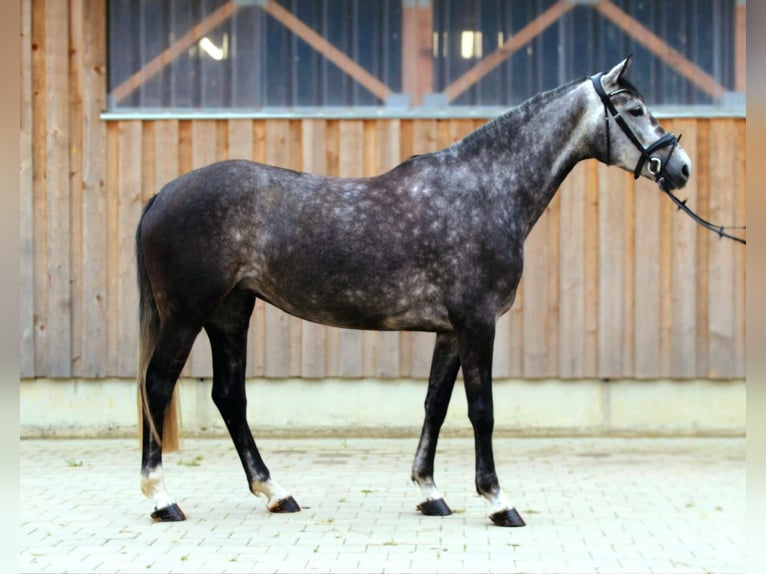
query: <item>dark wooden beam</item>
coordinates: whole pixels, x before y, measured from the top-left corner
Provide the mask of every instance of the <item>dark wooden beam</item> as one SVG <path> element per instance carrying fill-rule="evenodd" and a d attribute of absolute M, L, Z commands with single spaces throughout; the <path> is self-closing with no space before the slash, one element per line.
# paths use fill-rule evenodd
<path fill-rule="evenodd" d="M 345 54 L 287 10 L 273 0 L 271 0 L 260 6 L 260 7 L 318 52 L 377 97 L 384 101 L 393 93 L 387 86 Z"/>
<path fill-rule="evenodd" d="M 618 7 L 609 0 L 603 0 L 594 5 L 601 14 L 660 58 L 671 67 L 691 81 L 701 89 L 716 99 L 720 99 L 727 90 L 714 78 L 679 52 L 673 48 L 646 27 Z"/>
<path fill-rule="evenodd" d="M 114 102 L 119 102 L 148 80 L 153 77 L 202 37 L 228 19 L 241 7 L 229 0 L 219 8 L 210 14 L 188 31 L 165 50 L 146 64 L 139 70 L 110 92 Z"/>
<path fill-rule="evenodd" d="M 538 16 L 506 41 L 495 51 L 480 61 L 473 67 L 445 88 L 443 92 L 447 97 L 448 101 L 452 101 L 479 81 L 492 70 L 562 17 L 575 6 L 567 0 L 560 0 Z"/>

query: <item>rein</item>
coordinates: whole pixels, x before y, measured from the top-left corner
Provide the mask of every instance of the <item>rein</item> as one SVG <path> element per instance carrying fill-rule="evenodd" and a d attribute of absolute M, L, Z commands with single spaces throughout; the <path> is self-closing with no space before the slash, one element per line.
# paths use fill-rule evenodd
<path fill-rule="evenodd" d="M 687 200 L 681 200 L 669 190 L 663 188 L 663 190 L 677 206 L 681 210 L 691 217 L 695 222 L 708 229 L 718 234 L 719 238 L 725 237 L 743 244 L 746 244 L 746 239 L 729 234 L 724 230 L 731 229 L 745 230 L 747 226 L 718 226 L 702 218 L 698 215 L 686 205 Z"/>
<path fill-rule="evenodd" d="M 686 200 L 682 200 L 672 193 L 668 175 L 665 172 L 665 165 L 660 157 L 652 155 L 656 151 L 665 147 L 672 146 L 665 160 L 667 162 L 675 150 L 681 138 L 670 132 L 666 133 L 647 148 L 643 146 L 614 105 L 610 99 L 615 95 L 629 90 L 619 89 L 609 93 L 604 90 L 601 80 L 603 72 L 589 77 L 604 106 L 607 147 L 607 165 L 611 165 L 611 152 L 610 117 L 614 119 L 617 124 L 641 154 L 634 171 L 634 178 L 638 179 L 644 166 L 648 162 L 650 171 L 661 190 L 667 194 L 679 209 L 683 211 L 697 223 L 709 230 L 718 234 L 719 238 L 725 237 L 743 244 L 747 244 L 745 239 L 727 233 L 725 229 L 746 229 L 746 226 L 718 226 L 702 218 L 686 205 Z"/>

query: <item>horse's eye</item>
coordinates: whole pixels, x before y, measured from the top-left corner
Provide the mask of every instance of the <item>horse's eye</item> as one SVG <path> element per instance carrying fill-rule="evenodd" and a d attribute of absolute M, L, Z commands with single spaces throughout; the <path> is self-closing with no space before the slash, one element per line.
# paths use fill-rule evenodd
<path fill-rule="evenodd" d="M 637 106 L 629 110 L 629 112 L 632 116 L 637 117 L 642 116 L 644 112 L 643 113 L 643 109 L 641 106 Z"/>

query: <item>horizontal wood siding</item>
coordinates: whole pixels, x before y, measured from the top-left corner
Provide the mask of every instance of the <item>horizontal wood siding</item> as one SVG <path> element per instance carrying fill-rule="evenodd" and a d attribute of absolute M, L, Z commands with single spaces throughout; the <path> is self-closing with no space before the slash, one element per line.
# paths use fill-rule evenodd
<path fill-rule="evenodd" d="M 22 238 L 20 365 L 23 377 L 131 377 L 135 374 L 137 338 L 137 301 L 133 236 L 143 204 L 166 182 L 187 170 L 224 158 L 245 158 L 317 173 L 345 176 L 370 176 L 383 172 L 409 156 L 442 148 L 479 126 L 481 119 L 276 119 L 101 121 L 105 91 L 104 4 L 101 0 L 27 1 L 22 3 Z M 719 239 L 684 216 L 647 181 L 634 181 L 630 174 L 589 161 L 576 166 L 526 242 L 526 271 L 513 308 L 498 323 L 494 369 L 496 377 L 535 378 L 706 378 L 723 379 L 745 376 L 745 248 Z M 428 375 L 433 334 L 361 332 L 307 324 L 259 301 L 251 318 L 248 377 L 422 378 Z M 684 134 L 683 143 L 693 160 L 692 182 L 682 194 L 701 216 L 729 225 L 745 222 L 745 120 L 740 118 L 664 119 L 665 128 Z M 184 370 L 185 376 L 211 377 L 209 346 L 201 335 Z"/>

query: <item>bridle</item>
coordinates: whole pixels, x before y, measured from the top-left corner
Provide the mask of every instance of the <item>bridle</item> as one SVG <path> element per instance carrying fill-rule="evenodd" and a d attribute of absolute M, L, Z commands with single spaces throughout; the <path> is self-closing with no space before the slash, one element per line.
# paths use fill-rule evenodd
<path fill-rule="evenodd" d="M 664 191 L 669 191 L 668 183 L 669 178 L 665 171 L 665 166 L 678 145 L 680 138 L 669 132 L 665 134 L 648 147 L 644 147 L 611 101 L 612 97 L 620 93 L 630 91 L 625 88 L 618 89 L 608 93 L 604 90 L 601 80 L 604 73 L 600 73 L 590 77 L 592 83 L 604 106 L 604 112 L 606 129 L 607 151 L 607 165 L 611 165 L 611 150 L 610 115 L 641 154 L 634 170 L 634 178 L 638 179 L 644 166 L 648 161 L 648 169 L 657 182 Z M 665 162 L 659 157 L 653 154 L 657 151 L 671 145 L 670 151 L 665 158 Z"/>
<path fill-rule="evenodd" d="M 634 170 L 634 179 L 639 178 L 644 166 L 648 161 L 648 170 L 658 184 L 661 190 L 667 194 L 675 204 L 696 222 L 706 228 L 717 233 L 721 237 L 725 237 L 746 245 L 746 240 L 726 233 L 725 229 L 745 229 L 745 227 L 718 226 L 709 222 L 698 215 L 686 205 L 686 200 L 681 200 L 671 192 L 670 178 L 665 171 L 665 167 L 669 161 L 681 138 L 670 132 L 666 133 L 648 147 L 644 147 L 611 101 L 612 97 L 620 93 L 629 92 L 627 88 L 620 88 L 608 93 L 604 89 L 601 80 L 603 72 L 589 77 L 603 104 L 606 130 L 607 165 L 611 165 L 611 146 L 610 119 L 613 119 L 641 154 Z M 671 148 L 664 161 L 653 153 L 669 146 Z"/>

